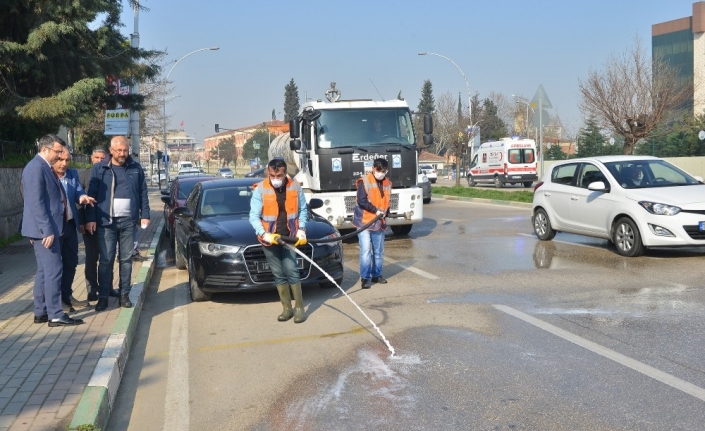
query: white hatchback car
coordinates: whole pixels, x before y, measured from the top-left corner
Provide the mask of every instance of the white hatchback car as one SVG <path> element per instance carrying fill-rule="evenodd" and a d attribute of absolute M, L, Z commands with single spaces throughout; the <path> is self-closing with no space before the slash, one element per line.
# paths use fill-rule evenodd
<path fill-rule="evenodd" d="M 423 171 L 423 172 L 431 183 L 435 183 L 437 179 L 437 173 L 435 168 L 431 165 L 425 164 L 423 164 L 419 166 Z"/>
<path fill-rule="evenodd" d="M 601 156 L 569 160 L 553 165 L 540 182 L 535 185 L 532 212 L 532 222 L 535 233 L 540 240 L 551 240 L 558 231 L 603 238 L 611 241 L 621 256 L 638 256 L 648 247 L 705 246 L 705 186 L 702 178 L 692 176 L 662 159 L 648 156 Z"/>

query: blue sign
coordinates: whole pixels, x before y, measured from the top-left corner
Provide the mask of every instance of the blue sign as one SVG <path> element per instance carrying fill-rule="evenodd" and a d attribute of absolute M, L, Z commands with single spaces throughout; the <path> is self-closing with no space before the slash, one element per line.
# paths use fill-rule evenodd
<path fill-rule="evenodd" d="M 392 156 L 392 168 L 401 168 L 402 164 L 401 159 L 401 155 L 397 154 Z"/>
<path fill-rule="evenodd" d="M 335 172 L 342 172 L 342 159 L 340 158 L 333 158 L 332 161 L 332 171 Z"/>
<path fill-rule="evenodd" d="M 165 164 L 168 164 L 170 161 L 170 156 L 168 154 L 164 154 L 162 158 L 162 159 Z"/>

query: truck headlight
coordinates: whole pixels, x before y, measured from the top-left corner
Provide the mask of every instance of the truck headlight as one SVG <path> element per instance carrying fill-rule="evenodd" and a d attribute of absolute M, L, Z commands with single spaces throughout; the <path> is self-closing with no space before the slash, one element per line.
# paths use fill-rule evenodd
<path fill-rule="evenodd" d="M 639 204 L 641 206 L 650 213 L 657 215 L 673 216 L 678 214 L 682 209 L 679 207 L 665 204 L 646 201 L 640 201 Z"/>

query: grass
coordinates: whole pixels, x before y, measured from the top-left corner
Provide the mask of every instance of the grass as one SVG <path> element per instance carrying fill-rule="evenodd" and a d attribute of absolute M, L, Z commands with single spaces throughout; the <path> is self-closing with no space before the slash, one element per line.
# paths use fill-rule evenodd
<path fill-rule="evenodd" d="M 467 187 L 459 186 L 448 187 L 442 186 L 433 186 L 433 195 L 446 195 L 464 197 L 519 202 L 524 202 L 531 203 L 533 200 L 533 191 L 529 191 L 525 190 L 512 192 L 506 192 L 495 190 L 490 190 Z"/>
<path fill-rule="evenodd" d="M 0 249 L 2 249 L 15 242 L 21 239 L 22 237 L 21 233 L 17 233 L 13 235 L 6 239 L 4 239 L 0 238 Z"/>

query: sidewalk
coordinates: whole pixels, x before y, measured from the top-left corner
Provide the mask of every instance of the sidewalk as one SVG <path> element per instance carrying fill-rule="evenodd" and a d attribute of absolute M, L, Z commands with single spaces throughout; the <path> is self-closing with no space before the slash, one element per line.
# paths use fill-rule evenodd
<path fill-rule="evenodd" d="M 140 316 L 134 309 L 120 309 L 117 298 L 110 298 L 109 309 L 96 314 L 93 301 L 90 307 L 78 308 L 70 316 L 86 320 L 84 325 L 51 328 L 46 324 L 33 324 L 33 287 L 36 264 L 33 249 L 25 238 L 0 251 L 0 352 L 0 431 L 57 431 L 66 429 L 100 362 L 110 338 L 123 315 Z M 153 254 L 163 225 L 162 205 L 158 189 L 152 189 L 150 193 L 151 225 L 139 233 L 139 249 L 143 256 Z M 153 256 L 143 262 L 133 262 L 133 287 L 131 296 L 136 308 L 141 308 L 142 284 L 147 283 L 155 262 Z M 84 274 L 84 255 L 82 241 L 79 252 L 79 263 L 73 285 L 74 297 L 84 300 L 87 296 Z M 114 281 L 117 288 L 118 277 L 116 272 Z M 122 346 L 125 351 L 130 346 Z"/>

